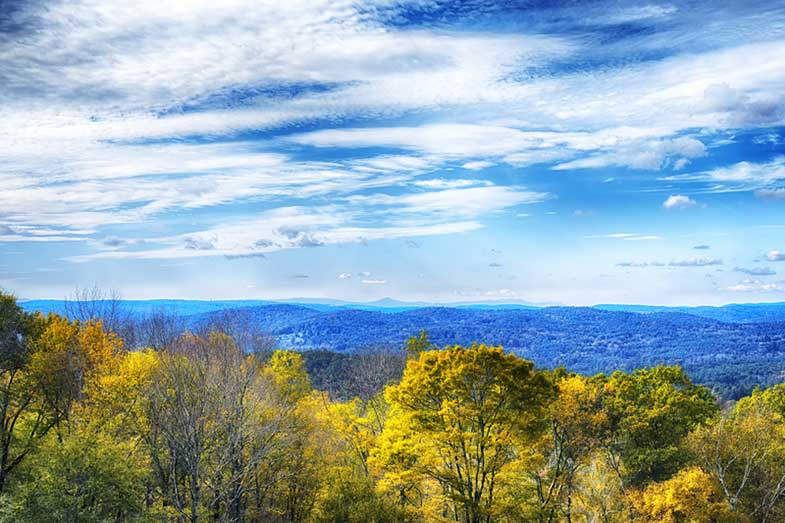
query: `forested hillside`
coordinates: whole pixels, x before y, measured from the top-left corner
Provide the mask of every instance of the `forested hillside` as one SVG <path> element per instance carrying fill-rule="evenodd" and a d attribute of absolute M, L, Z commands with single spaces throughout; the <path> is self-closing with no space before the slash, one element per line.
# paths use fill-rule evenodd
<path fill-rule="evenodd" d="M 683 366 L 697 382 L 705 384 L 722 397 L 736 398 L 749 393 L 755 385 L 767 386 L 785 379 L 785 321 L 767 322 L 724 322 L 681 312 L 626 312 L 577 307 L 479 309 L 475 308 L 418 307 L 398 312 L 350 309 L 346 307 L 264 303 L 234 302 L 184 302 L 158 300 L 147 302 L 120 302 L 110 307 L 110 301 L 88 306 L 89 302 L 31 302 L 25 306 L 64 313 L 73 319 L 106 315 L 116 331 L 125 333 L 126 344 L 142 346 L 157 346 L 188 330 L 201 331 L 217 326 L 242 338 L 243 349 L 248 350 L 262 338 L 279 347 L 303 351 L 317 349 L 338 352 L 361 352 L 368 349 L 397 350 L 403 340 L 424 330 L 438 345 L 469 344 L 478 340 L 503 346 L 509 351 L 549 368 L 560 366 L 588 375 L 660 364 L 678 364 Z M 780 304 L 753 304 L 710 308 L 715 315 L 748 318 L 765 309 L 769 317 L 785 318 L 776 314 Z"/>
<path fill-rule="evenodd" d="M 677 366 L 659 366 L 592 376 L 541 367 L 496 345 L 439 346 L 424 333 L 410 338 L 398 351 L 308 352 L 281 350 L 241 329 L 243 321 L 225 317 L 201 332 L 156 338 L 159 346 L 129 350 L 122 338 L 95 320 L 25 313 L 9 295 L 0 294 L 0 522 L 252 522 L 349 523 L 438 522 L 486 523 L 603 521 L 609 523 L 702 522 L 776 522 L 785 518 L 785 383 L 758 390 L 736 402 L 722 402 Z M 336 385 L 323 370 L 331 367 L 345 373 Z M 559 321 L 564 312 L 554 309 L 550 321 Z M 163 333 L 167 323 L 150 322 Z"/>
<path fill-rule="evenodd" d="M 722 394 L 731 396 L 749 392 L 753 386 L 769 384 L 781 379 L 785 370 L 785 323 L 726 323 L 679 313 L 655 313 L 645 314 L 605 311 L 588 308 L 549 308 L 534 310 L 476 310 L 438 308 L 413 310 L 394 314 L 365 311 L 343 311 L 321 314 L 274 332 L 283 346 L 291 348 L 324 348 L 341 351 L 370 346 L 396 346 L 401 340 L 423 329 L 440 345 L 457 343 L 468 344 L 479 339 L 502 346 L 545 367 L 564 366 L 574 371 L 588 374 L 630 369 L 662 363 L 683 365 L 698 381 L 717 388 Z"/>

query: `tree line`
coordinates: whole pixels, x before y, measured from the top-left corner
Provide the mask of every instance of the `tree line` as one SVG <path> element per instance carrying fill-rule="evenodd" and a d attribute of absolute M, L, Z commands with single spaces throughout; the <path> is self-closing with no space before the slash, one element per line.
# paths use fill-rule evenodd
<path fill-rule="evenodd" d="M 491 345 L 434 347 L 425 333 L 410 339 L 400 357 L 370 351 L 352 368 L 354 385 L 332 394 L 314 386 L 301 353 L 278 350 L 217 328 L 174 336 L 153 347 L 128 350 L 117 333 L 94 318 L 75 319 L 22 312 L 13 297 L 0 292 L 0 521 L 37 522 L 411 522 L 775 522 L 785 520 L 785 384 L 757 390 L 736 402 L 720 404 L 707 388 L 694 384 L 678 366 L 663 366 L 587 377 L 562 369 L 548 370 Z"/>

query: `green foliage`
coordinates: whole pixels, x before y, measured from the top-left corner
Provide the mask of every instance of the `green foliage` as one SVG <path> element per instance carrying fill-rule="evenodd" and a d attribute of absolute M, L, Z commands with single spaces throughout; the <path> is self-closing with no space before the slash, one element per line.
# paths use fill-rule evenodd
<path fill-rule="evenodd" d="M 658 366 L 648 369 L 639 369 L 630 374 L 615 372 L 609 377 L 597 376 L 597 380 L 603 384 L 603 401 L 609 420 L 605 436 L 607 449 L 621 459 L 623 478 L 633 485 L 641 485 L 647 482 L 667 479 L 687 462 L 689 456 L 682 444 L 684 438 L 696 427 L 714 417 L 718 410 L 715 399 L 707 388 L 693 384 L 684 371 L 676 366 Z"/>
<path fill-rule="evenodd" d="M 405 342 L 405 352 L 411 357 L 416 357 L 421 353 L 425 351 L 434 350 L 438 348 L 436 345 L 431 342 L 428 338 L 427 332 L 423 330 L 416 336 L 412 336 Z"/>
<path fill-rule="evenodd" d="M 74 433 L 68 436 L 61 442 L 54 438 L 49 438 L 34 455 L 26 473 L 29 479 L 21 484 L 15 493 L 14 501 L 5 521 L 37 523 L 55 523 L 67 521 L 77 523 L 121 522 L 142 521 L 144 514 L 145 485 L 143 480 L 146 472 L 142 463 L 136 463 L 128 459 L 128 447 L 121 442 L 111 440 L 102 435 Z"/>
<path fill-rule="evenodd" d="M 414 522 L 420 520 L 417 516 L 396 505 L 376 492 L 372 481 L 364 478 L 342 477 L 331 483 L 319 511 L 314 519 L 315 523 L 401 523 Z"/>

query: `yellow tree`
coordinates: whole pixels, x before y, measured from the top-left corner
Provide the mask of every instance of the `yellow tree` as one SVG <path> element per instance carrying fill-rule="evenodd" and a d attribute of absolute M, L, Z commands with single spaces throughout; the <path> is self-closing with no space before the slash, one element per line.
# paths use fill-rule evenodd
<path fill-rule="evenodd" d="M 267 392 L 257 407 L 256 423 L 259 429 L 254 437 L 256 448 L 264 455 L 251 472 L 249 480 L 250 518 L 254 520 L 298 522 L 308 520 L 313 512 L 325 472 L 325 462 L 332 457 L 330 427 L 329 421 L 320 415 L 327 400 L 326 395 L 312 390 L 302 355 L 293 351 L 278 350 L 274 353 L 261 372 Z"/>
<path fill-rule="evenodd" d="M 696 430 L 690 437 L 692 448 L 701 466 L 719 485 L 725 499 L 733 512 L 741 520 L 745 515 L 755 521 L 765 522 L 782 521 L 785 516 L 785 421 L 780 410 L 785 401 L 785 387 L 776 386 L 764 391 L 757 390 L 749 397 L 742 398 L 735 406 L 710 425 Z"/>
<path fill-rule="evenodd" d="M 14 297 L 0 292 L 0 493 L 5 487 L 7 477 L 26 457 L 53 427 L 61 428 L 70 419 L 72 407 L 81 399 L 85 383 L 93 374 L 101 372 L 111 364 L 121 347 L 121 343 L 115 336 L 105 333 L 100 324 L 90 322 L 82 324 L 54 315 L 46 317 L 26 314 L 17 306 Z"/>
<path fill-rule="evenodd" d="M 46 318 L 42 332 L 37 336 L 27 371 L 31 381 L 54 416 L 54 421 L 59 433 L 62 426 L 70 420 L 72 407 L 83 399 L 83 391 L 86 383 L 95 375 L 106 372 L 116 365 L 122 348 L 122 342 L 116 335 L 105 332 L 100 323 L 89 321 L 85 323 L 71 322 L 65 318 L 55 315 L 51 315 Z"/>
<path fill-rule="evenodd" d="M 718 486 L 712 477 L 698 467 L 693 466 L 680 471 L 671 478 L 663 482 L 650 484 L 637 498 L 636 507 L 639 515 L 637 520 L 642 522 L 663 523 L 697 523 L 710 522 L 717 523 L 734 521 L 735 519 Z"/>
<path fill-rule="evenodd" d="M 539 431 L 545 406 L 552 393 L 552 388 L 545 375 L 535 370 L 532 363 L 505 353 L 502 348 L 476 344 L 469 348 L 454 346 L 438 351 L 423 351 L 416 359 L 410 358 L 400 384 L 387 388 L 386 397 L 393 407 L 393 415 L 405 417 L 410 426 L 399 437 L 410 441 L 416 457 L 413 467 L 423 475 L 437 481 L 450 505 L 450 517 L 469 523 L 491 521 L 494 515 L 497 475 L 515 458 L 514 445 Z M 396 434 L 388 434 L 388 439 L 395 440 Z"/>
<path fill-rule="evenodd" d="M 557 397 L 548 407 L 549 428 L 538 441 L 536 448 L 540 458 L 540 466 L 533 470 L 537 503 L 537 516 L 540 521 L 556 521 L 560 512 L 566 521 L 572 521 L 573 504 L 578 470 L 591 460 L 593 454 L 603 442 L 603 436 L 608 430 L 609 417 L 602 404 L 602 388 L 594 381 L 578 375 L 563 375 L 563 371 L 556 371 L 554 378 L 558 391 Z"/>

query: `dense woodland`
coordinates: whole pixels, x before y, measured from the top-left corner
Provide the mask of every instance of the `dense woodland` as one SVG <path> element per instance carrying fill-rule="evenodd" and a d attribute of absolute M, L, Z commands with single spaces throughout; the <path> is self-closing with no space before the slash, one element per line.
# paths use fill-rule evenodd
<path fill-rule="evenodd" d="M 162 315 L 146 324 L 147 348 L 132 348 L 112 317 L 90 318 L 92 311 L 73 311 L 80 319 L 23 312 L 11 295 L 0 295 L 0 521 L 39 522 L 159 521 L 220 522 L 776 522 L 785 520 L 785 384 L 757 390 L 735 402 L 721 402 L 708 388 L 695 384 L 679 366 L 661 366 L 589 376 L 540 367 L 495 345 L 435 346 L 424 333 L 408 340 L 404 352 L 367 351 L 351 356 L 312 351 L 307 362 L 299 352 L 276 350 L 272 341 L 243 328 L 242 321 L 228 317 L 201 330 L 179 334 Z"/>
<path fill-rule="evenodd" d="M 785 307 L 782 303 L 690 308 L 672 309 L 632 307 L 646 313 L 584 307 L 504 308 L 430 307 L 368 310 L 321 305 L 156 300 L 149 302 L 124 301 L 98 289 L 88 289 L 67 300 L 22 303 L 30 311 L 56 312 L 72 319 L 104 318 L 104 324 L 121 334 L 127 348 L 162 347 L 187 331 L 205 333 L 216 330 L 230 334 L 248 352 L 259 351 L 263 341 L 268 345 L 302 351 L 315 382 L 323 369 L 316 364 L 330 365 L 329 372 L 343 374 L 342 366 L 353 366 L 355 355 L 370 351 L 400 352 L 403 341 L 425 329 L 436 345 L 469 345 L 477 340 L 499 346 L 544 368 L 562 367 L 586 375 L 678 363 L 695 382 L 708 386 L 717 397 L 734 400 L 750 394 L 755 386 L 768 386 L 785 381 Z M 604 308 L 627 309 L 631 307 L 603 305 Z"/>

